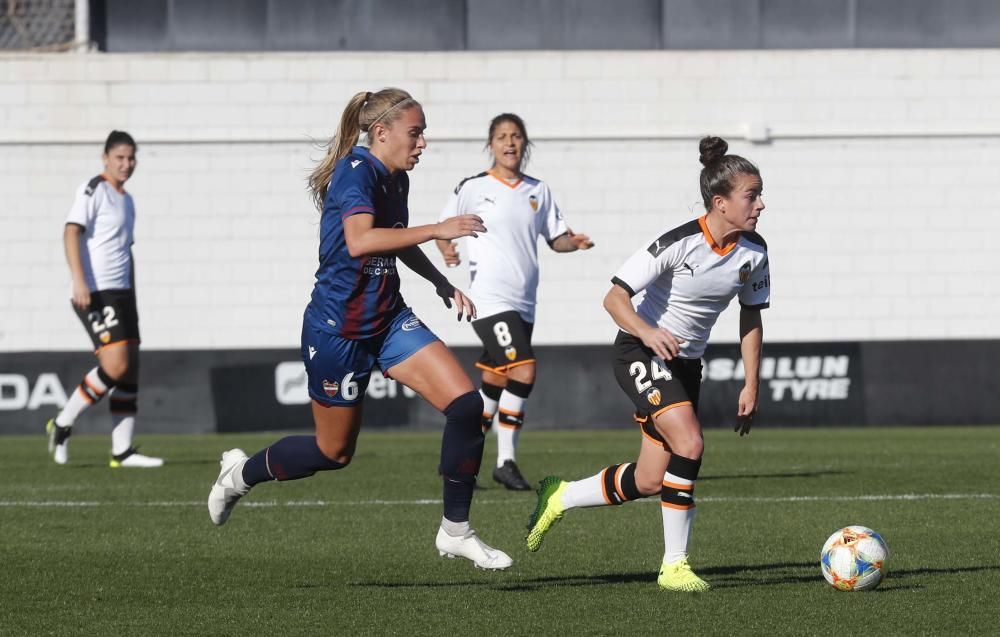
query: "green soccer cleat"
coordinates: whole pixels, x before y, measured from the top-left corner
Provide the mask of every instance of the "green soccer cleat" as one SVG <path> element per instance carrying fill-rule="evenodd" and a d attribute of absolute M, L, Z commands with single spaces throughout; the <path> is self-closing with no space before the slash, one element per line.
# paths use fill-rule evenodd
<path fill-rule="evenodd" d="M 684 592 L 704 592 L 710 589 L 710 584 L 694 574 L 686 558 L 670 564 L 664 563 L 661 567 L 657 582 L 661 589 L 666 590 Z"/>
<path fill-rule="evenodd" d="M 536 508 L 528 520 L 527 549 L 533 553 L 538 550 L 546 533 L 561 519 L 565 511 L 562 501 L 562 495 L 569 485 L 566 481 L 554 476 L 547 476 L 540 482 L 540 486 L 537 492 L 538 498 Z"/>

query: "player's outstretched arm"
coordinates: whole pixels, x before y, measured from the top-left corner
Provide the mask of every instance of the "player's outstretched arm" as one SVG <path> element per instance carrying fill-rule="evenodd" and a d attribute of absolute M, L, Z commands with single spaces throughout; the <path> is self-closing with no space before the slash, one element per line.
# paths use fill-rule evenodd
<path fill-rule="evenodd" d="M 436 293 L 441 297 L 447 308 L 451 308 L 454 300 L 459 320 L 464 316 L 470 321 L 476 317 L 476 310 L 472 301 L 450 283 L 446 277 L 438 270 L 418 246 L 414 246 L 397 251 L 398 258 L 410 269 L 434 285 Z"/>
<path fill-rule="evenodd" d="M 759 371 L 762 348 L 763 332 L 761 314 L 759 310 L 752 310 L 741 308 L 740 321 L 740 346 L 745 372 L 745 384 L 739 396 L 737 423 L 734 429 L 742 436 L 749 433 L 757 412 L 759 393 Z"/>
<path fill-rule="evenodd" d="M 373 215 L 361 213 L 352 215 L 344 219 L 344 234 L 350 256 L 355 258 L 372 255 L 392 253 L 435 239 L 450 240 L 466 236 L 477 237 L 479 232 L 487 232 L 481 218 L 476 215 L 461 215 L 436 223 L 407 228 L 375 228 Z"/>
<path fill-rule="evenodd" d="M 580 233 L 574 233 L 570 228 L 564 233 L 551 242 L 550 246 L 553 251 L 560 252 L 571 252 L 579 250 L 586 250 L 592 248 L 595 244 L 588 235 Z"/>

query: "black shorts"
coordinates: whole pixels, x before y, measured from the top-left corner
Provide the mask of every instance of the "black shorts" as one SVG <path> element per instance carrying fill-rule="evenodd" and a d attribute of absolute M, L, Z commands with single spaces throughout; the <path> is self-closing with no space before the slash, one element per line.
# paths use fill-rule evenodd
<path fill-rule="evenodd" d="M 123 342 L 140 342 L 136 296 L 133 289 L 91 291 L 91 303 L 87 309 L 82 310 L 73 305 L 73 309 L 89 334 L 96 351 L 113 344 Z"/>
<path fill-rule="evenodd" d="M 533 323 L 528 323 L 515 311 L 507 311 L 474 321 L 472 325 L 483 344 L 484 349 L 475 367 L 503 375 L 509 368 L 535 361 L 535 356 L 531 346 Z"/>
<path fill-rule="evenodd" d="M 670 409 L 688 404 L 697 412 L 702 372 L 702 360 L 678 358 L 666 361 L 658 357 L 637 338 L 620 330 L 614 344 L 614 373 L 619 385 L 636 407 L 635 418 L 642 428 L 644 433 L 661 444 L 665 443 L 653 425 L 653 417 Z"/>

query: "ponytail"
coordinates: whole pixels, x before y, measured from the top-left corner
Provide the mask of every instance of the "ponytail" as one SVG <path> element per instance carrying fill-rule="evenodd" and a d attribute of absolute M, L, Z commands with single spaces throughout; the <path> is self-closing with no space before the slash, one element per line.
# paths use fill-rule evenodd
<path fill-rule="evenodd" d="M 308 187 L 312 194 L 312 198 L 318 210 L 323 210 L 328 189 L 331 182 L 336 163 L 348 155 L 359 141 L 361 133 L 368 133 L 371 126 L 378 122 L 388 126 L 396 119 L 402 110 L 418 104 L 406 91 L 394 88 L 387 88 L 377 92 L 359 92 L 352 97 L 343 111 L 337 131 L 326 145 L 326 154 L 309 176 Z"/>

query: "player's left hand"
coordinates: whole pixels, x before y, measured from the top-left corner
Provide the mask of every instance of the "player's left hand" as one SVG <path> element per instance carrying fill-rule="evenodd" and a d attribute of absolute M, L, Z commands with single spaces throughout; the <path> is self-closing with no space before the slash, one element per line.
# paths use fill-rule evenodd
<path fill-rule="evenodd" d="M 734 431 L 739 432 L 741 437 L 749 433 L 754 421 L 757 412 L 758 402 L 758 396 L 757 392 L 748 387 L 744 387 L 740 392 L 737 418 L 737 422 Z"/>
<path fill-rule="evenodd" d="M 567 237 L 575 247 L 578 250 L 586 250 L 592 248 L 595 244 L 588 235 L 580 233 L 574 233 L 571 229 L 567 229 Z"/>
<path fill-rule="evenodd" d="M 457 311 L 457 320 L 461 320 L 464 314 L 470 323 L 476 316 L 476 309 L 474 303 L 460 290 L 449 284 L 440 287 L 436 289 L 437 294 L 441 297 L 446 307 L 451 308 L 453 300 Z"/>

